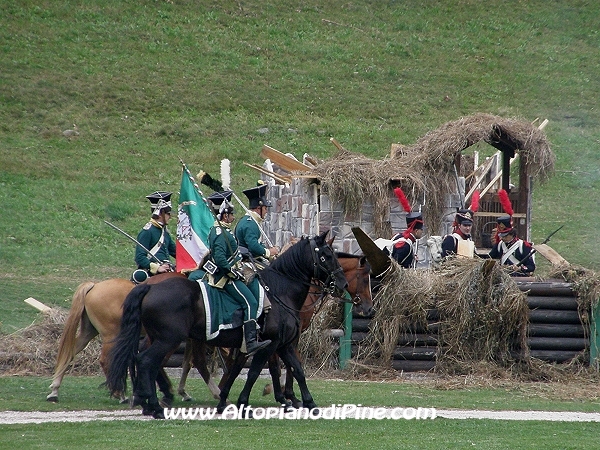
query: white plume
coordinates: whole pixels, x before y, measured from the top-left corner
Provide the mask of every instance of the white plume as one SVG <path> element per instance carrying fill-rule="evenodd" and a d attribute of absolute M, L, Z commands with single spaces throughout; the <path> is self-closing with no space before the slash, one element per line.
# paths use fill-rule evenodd
<path fill-rule="evenodd" d="M 226 190 L 230 190 L 231 179 L 230 168 L 230 161 L 227 159 L 223 159 L 221 162 L 221 167 L 220 165 L 221 173 L 221 181 L 224 189 Z"/>

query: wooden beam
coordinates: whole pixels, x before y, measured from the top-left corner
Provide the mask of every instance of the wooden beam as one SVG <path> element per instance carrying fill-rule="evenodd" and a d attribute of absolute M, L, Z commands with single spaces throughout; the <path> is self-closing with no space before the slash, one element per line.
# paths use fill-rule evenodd
<path fill-rule="evenodd" d="M 484 168 L 481 174 L 476 180 L 473 186 L 470 190 L 465 197 L 465 204 L 477 188 L 481 182 L 485 177 L 491 168 L 494 160 L 497 156 L 500 153 L 498 152 L 495 154 L 486 161 Z"/>
<path fill-rule="evenodd" d="M 261 154 L 264 158 L 269 159 L 276 164 L 285 170 L 290 172 L 297 171 L 312 171 L 311 167 L 286 155 L 271 147 L 265 144 L 262 149 Z"/>
<path fill-rule="evenodd" d="M 52 308 L 46 305 L 32 297 L 30 297 L 26 299 L 25 298 L 24 302 L 44 313 L 48 313 L 48 312 L 52 311 Z"/>
<path fill-rule="evenodd" d="M 487 192 L 498 180 L 502 175 L 504 173 L 501 171 L 499 171 L 489 184 L 481 191 L 480 196 L 483 197 Z M 510 160 L 509 165 L 509 166 L 518 158 L 518 154 L 515 154 L 515 157 Z"/>
<path fill-rule="evenodd" d="M 278 174 L 255 164 L 251 164 L 244 162 L 244 166 L 245 165 L 254 169 L 261 173 L 266 175 L 272 178 L 276 181 L 282 184 L 291 184 L 292 178 L 288 176 Z"/>

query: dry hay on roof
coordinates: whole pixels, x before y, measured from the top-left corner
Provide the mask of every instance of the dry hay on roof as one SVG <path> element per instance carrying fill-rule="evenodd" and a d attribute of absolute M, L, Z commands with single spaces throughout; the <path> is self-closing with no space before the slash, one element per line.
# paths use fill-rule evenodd
<path fill-rule="evenodd" d="M 422 198 L 425 186 L 422 178 L 409 159 L 393 162 L 389 159 L 377 160 L 358 154 L 343 150 L 330 159 L 321 162 L 314 170 L 315 175 L 320 179 L 323 192 L 330 196 L 332 203 L 340 203 L 347 214 L 354 215 L 361 211 L 366 201 L 372 202 L 374 207 L 373 221 L 374 231 L 378 236 L 387 236 L 391 234 L 390 225 L 385 226 L 384 221 L 388 214 L 390 203 L 390 180 L 402 180 L 401 185 L 411 199 Z"/>
<path fill-rule="evenodd" d="M 330 159 L 321 162 L 313 171 L 321 181 L 323 190 L 335 202 L 341 203 L 348 214 L 353 214 L 361 210 L 366 200 L 370 200 L 374 206 L 374 232 L 379 236 L 386 236 L 391 233 L 384 222 L 389 209 L 391 180 L 397 180 L 404 191 L 415 210 L 421 204 L 425 220 L 433 229 L 437 229 L 441 222 L 447 194 L 457 191 L 454 164 L 456 156 L 473 144 L 483 141 L 492 145 L 502 137 L 503 141 L 515 146 L 530 175 L 538 181 L 545 181 L 553 170 L 555 157 L 543 132 L 527 121 L 505 118 L 489 114 L 476 114 L 445 124 L 421 137 L 414 145 L 402 147 L 392 158 L 377 160 L 343 150 Z"/>
<path fill-rule="evenodd" d="M 0 336 L 0 372 L 5 375 L 28 375 L 49 376 L 53 374 L 58 348 L 58 343 L 69 311 L 54 308 L 50 312 L 43 314 L 40 320 L 25 328 L 8 335 Z M 83 351 L 76 356 L 71 373 L 79 375 L 95 375 L 100 373 L 99 359 L 100 351 L 100 344 L 99 340 L 93 340 Z"/>
<path fill-rule="evenodd" d="M 453 171 L 453 164 L 456 156 L 466 148 L 480 141 L 484 141 L 491 145 L 496 144 L 501 137 L 515 147 L 527 169 L 527 173 L 536 179 L 542 181 L 546 180 L 554 168 L 555 158 L 545 134 L 534 125 L 527 121 L 511 118 L 504 118 L 489 114 L 481 113 L 448 122 L 437 129 L 429 132 L 406 151 L 421 155 L 425 160 L 425 165 L 432 174 L 439 171 L 449 172 Z"/>

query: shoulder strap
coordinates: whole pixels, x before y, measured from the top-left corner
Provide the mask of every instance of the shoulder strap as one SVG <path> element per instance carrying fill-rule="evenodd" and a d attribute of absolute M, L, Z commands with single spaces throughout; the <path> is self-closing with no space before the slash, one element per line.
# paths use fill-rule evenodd
<path fill-rule="evenodd" d="M 164 242 L 165 236 L 165 227 L 163 226 L 161 230 L 162 230 L 160 238 L 150 251 L 151 256 L 156 256 L 156 255 L 162 246 Z"/>
<path fill-rule="evenodd" d="M 515 252 L 522 242 L 522 240 L 518 239 L 517 238 L 516 242 L 511 245 L 503 254 L 501 258 L 501 264 L 505 264 L 507 260 L 512 264 L 518 264 L 519 261 L 513 256 Z"/>

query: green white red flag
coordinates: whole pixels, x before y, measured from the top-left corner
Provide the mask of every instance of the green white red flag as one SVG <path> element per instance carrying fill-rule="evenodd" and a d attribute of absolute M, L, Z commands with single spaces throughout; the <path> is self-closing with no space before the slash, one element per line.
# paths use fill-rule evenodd
<path fill-rule="evenodd" d="M 203 258 L 208 252 L 208 236 L 210 229 L 214 223 L 214 217 L 205 200 L 200 194 L 198 186 L 193 177 L 185 165 L 183 165 L 182 178 L 180 190 L 178 210 L 177 236 L 176 245 L 176 267 L 177 271 L 196 268 Z"/>

